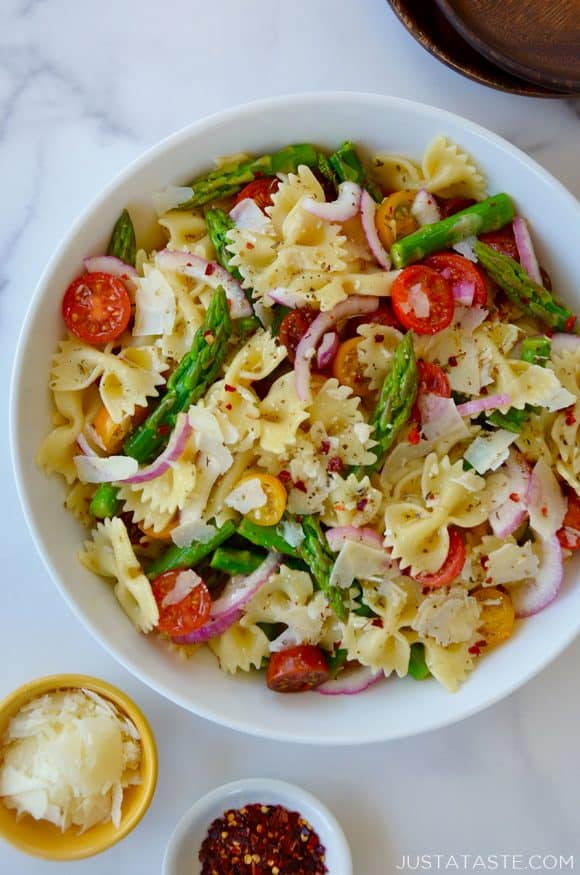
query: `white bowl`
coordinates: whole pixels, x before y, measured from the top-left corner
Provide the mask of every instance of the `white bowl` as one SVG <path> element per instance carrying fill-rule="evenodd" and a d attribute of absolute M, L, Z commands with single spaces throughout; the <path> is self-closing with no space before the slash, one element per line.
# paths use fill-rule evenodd
<path fill-rule="evenodd" d="M 472 153 L 488 173 L 490 192 L 509 191 L 536 231 L 539 254 L 561 296 L 579 308 L 576 256 L 580 209 L 577 201 L 548 173 L 506 141 L 468 121 L 438 109 L 395 98 L 366 94 L 334 93 L 283 97 L 237 108 L 196 123 L 158 145 L 124 171 L 79 218 L 51 260 L 36 290 L 20 339 L 12 387 L 11 429 L 14 464 L 22 503 L 32 536 L 62 595 L 91 632 L 124 666 L 167 698 L 207 718 L 241 730 L 278 739 L 314 743 L 360 743 L 406 736 L 455 722 L 501 699 L 542 669 L 571 642 L 580 629 L 580 586 L 571 585 L 578 574 L 580 555 L 568 567 L 565 584 L 556 602 L 540 614 L 524 622 L 509 642 L 485 656 L 459 692 L 453 696 L 433 682 L 418 684 L 410 679 L 379 684 L 356 697 L 323 697 L 316 694 L 276 695 L 267 690 L 262 675 L 231 677 L 222 673 L 210 651 L 200 651 L 191 662 L 182 662 L 162 646 L 135 632 L 114 597 L 111 587 L 80 565 L 76 557 L 84 535 L 78 523 L 63 508 L 63 486 L 58 477 L 46 478 L 33 464 L 39 444 L 49 428 L 50 408 L 47 381 L 50 360 L 63 329 L 60 313 L 62 292 L 80 269 L 83 255 L 102 252 L 113 224 L 122 208 L 129 205 L 141 244 L 149 246 L 154 219 L 150 196 L 169 183 L 180 183 L 206 170 L 215 156 L 241 151 L 259 154 L 289 142 L 310 141 L 331 148 L 348 136 L 367 150 L 387 150 L 419 158 L 431 137 L 443 132 Z"/>
<path fill-rule="evenodd" d="M 292 811 L 296 811 L 305 817 L 317 834 L 326 851 L 325 857 L 329 875 L 352 875 L 352 862 L 349 847 L 342 828 L 332 813 L 314 796 L 297 786 L 282 781 L 258 778 L 237 781 L 220 786 L 197 801 L 182 817 L 169 841 L 163 861 L 163 875 L 199 875 L 201 868 L 198 861 L 199 849 L 213 820 L 229 809 L 235 809 L 255 803 L 262 803 L 266 805 L 281 805 Z"/>

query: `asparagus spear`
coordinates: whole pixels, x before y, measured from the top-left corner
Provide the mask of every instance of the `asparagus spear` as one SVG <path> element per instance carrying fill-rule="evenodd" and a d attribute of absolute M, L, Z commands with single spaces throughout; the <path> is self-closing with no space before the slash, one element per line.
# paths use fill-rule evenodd
<path fill-rule="evenodd" d="M 330 155 L 328 162 L 340 182 L 346 181 L 355 182 L 366 189 L 376 202 L 381 202 L 383 198 L 380 188 L 373 182 L 369 179 L 361 162 L 351 141 L 345 141 L 334 153 Z"/>
<path fill-rule="evenodd" d="M 515 260 L 497 251 L 479 240 L 474 243 L 474 251 L 481 265 L 487 270 L 491 277 L 504 291 L 510 300 L 528 314 L 536 317 L 555 330 L 579 334 L 580 330 L 575 314 L 548 291 L 529 277 L 522 266 Z"/>
<path fill-rule="evenodd" d="M 232 521 L 227 521 L 216 533 L 212 539 L 205 543 L 195 541 L 185 547 L 172 546 L 148 567 L 147 576 L 152 579 L 167 571 L 178 568 L 191 568 L 215 550 L 225 541 L 235 533 L 235 526 Z"/>
<path fill-rule="evenodd" d="M 298 557 L 297 549 L 293 547 L 284 539 L 282 526 L 261 526 L 251 522 L 247 519 L 243 519 L 238 526 L 237 532 L 240 536 L 249 541 L 256 546 L 264 548 L 268 550 L 274 550 L 288 556 L 294 557 Z"/>
<path fill-rule="evenodd" d="M 227 352 L 232 326 L 227 299 L 222 286 L 218 286 L 209 305 L 204 322 L 195 335 L 191 349 L 183 358 L 168 380 L 164 397 L 153 412 L 126 440 L 123 447 L 125 453 L 143 463 L 151 461 L 163 449 L 174 426 L 178 414 L 202 397 L 216 378 Z"/>
<path fill-rule="evenodd" d="M 370 474 L 380 468 L 384 458 L 394 441 L 400 428 L 407 422 L 416 397 L 418 385 L 418 374 L 413 342 L 413 333 L 409 330 L 395 349 L 391 368 L 385 378 L 376 407 L 369 423 L 374 427 L 373 437 L 378 443 L 371 451 L 376 457 L 376 461 L 370 465 L 356 467 L 353 472 L 359 477 Z"/>
<path fill-rule="evenodd" d="M 302 524 L 304 535 L 304 539 L 298 548 L 299 555 L 308 567 L 315 582 L 324 593 L 332 609 L 340 620 L 347 621 L 347 610 L 344 600 L 347 592 L 331 585 L 330 578 L 334 562 L 334 558 L 326 546 L 326 538 L 320 526 L 318 519 L 311 515 L 302 516 Z"/>
<path fill-rule="evenodd" d="M 118 219 L 113 229 L 112 235 L 107 250 L 107 255 L 116 257 L 128 264 L 134 267 L 136 259 L 136 240 L 134 227 L 128 211 L 124 209 Z"/>
<path fill-rule="evenodd" d="M 314 146 L 307 144 L 288 145 L 282 150 L 253 159 L 248 159 L 233 167 L 219 168 L 191 182 L 191 197 L 186 201 L 178 205 L 177 209 L 189 209 L 235 194 L 245 185 L 257 178 L 264 177 L 273 177 L 280 173 L 295 172 L 300 165 L 318 167 L 318 154 Z"/>
<path fill-rule="evenodd" d="M 218 208 L 209 209 L 205 214 L 205 219 L 210 239 L 216 252 L 216 256 L 218 263 L 240 282 L 244 280 L 237 267 L 231 265 L 230 263 L 232 256 L 228 251 L 226 247 L 229 242 L 227 236 L 228 232 L 234 228 L 235 224 L 231 218 L 222 210 Z"/>
<path fill-rule="evenodd" d="M 494 411 L 486 420 L 493 425 L 519 434 L 524 424 L 535 409 L 529 405 L 525 405 L 524 409 L 511 408 L 505 413 Z M 530 337 L 524 339 L 522 343 L 521 359 L 526 362 L 544 367 L 549 359 L 551 352 L 551 341 L 546 337 Z"/>
<path fill-rule="evenodd" d="M 118 489 L 110 484 L 105 483 L 100 485 L 94 495 L 89 507 L 90 513 L 98 519 L 110 518 L 116 515 L 119 507 L 118 494 Z"/>
<path fill-rule="evenodd" d="M 430 676 L 430 672 L 425 661 L 425 654 L 424 645 L 419 642 L 412 644 L 408 669 L 408 674 L 416 680 L 423 680 Z"/>
<path fill-rule="evenodd" d="M 226 547 L 219 547 L 215 551 L 210 562 L 210 567 L 216 569 L 223 571 L 231 575 L 241 574 L 248 575 L 255 571 L 265 559 L 265 554 L 261 553 L 256 553 L 249 550 L 243 550 Z"/>
<path fill-rule="evenodd" d="M 507 194 L 503 193 L 489 198 L 436 223 L 425 225 L 413 233 L 397 241 L 391 246 L 390 255 L 395 267 L 402 268 L 414 262 L 420 261 L 430 254 L 448 248 L 470 236 L 500 229 L 514 218 L 514 208 L 511 199 Z"/>

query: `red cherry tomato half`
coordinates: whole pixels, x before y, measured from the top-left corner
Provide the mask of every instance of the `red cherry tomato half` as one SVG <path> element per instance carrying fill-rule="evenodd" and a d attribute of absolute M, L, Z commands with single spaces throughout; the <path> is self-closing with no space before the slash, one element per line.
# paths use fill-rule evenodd
<path fill-rule="evenodd" d="M 437 333 L 447 327 L 452 321 L 454 310 L 454 302 L 451 286 L 444 277 L 432 268 L 424 265 L 413 265 L 404 269 L 393 283 L 391 297 L 394 313 L 405 328 L 414 330 L 417 334 L 428 335 Z"/>
<path fill-rule="evenodd" d="M 318 315 L 318 311 L 307 308 L 298 308 L 286 314 L 282 320 L 279 331 L 279 338 L 281 343 L 286 347 L 290 362 L 294 363 L 296 349 L 300 341 L 314 320 Z"/>
<path fill-rule="evenodd" d="M 460 573 L 465 563 L 466 555 L 466 551 L 464 541 L 459 531 L 452 526 L 449 530 L 449 548 L 447 558 L 439 570 L 433 573 L 421 573 L 416 575 L 415 579 L 425 587 L 432 589 L 441 587 L 453 581 Z"/>
<path fill-rule="evenodd" d="M 401 330 L 401 324 L 395 315 L 392 306 L 388 303 L 384 303 L 374 312 L 349 319 L 346 325 L 346 337 L 357 336 L 357 330 L 360 325 L 367 324 L 378 324 L 395 328 Z"/>
<path fill-rule="evenodd" d="M 484 277 L 476 265 L 459 254 L 443 252 L 431 256 L 425 259 L 424 264 L 440 273 L 449 283 L 453 292 L 454 287 L 460 283 L 473 284 L 474 291 L 472 304 L 485 307 L 487 303 L 487 289 Z"/>
<path fill-rule="evenodd" d="M 120 279 L 105 273 L 97 272 L 83 274 L 73 281 L 66 291 L 62 303 L 62 315 L 69 330 L 83 341 L 89 343 L 106 343 L 119 337 L 128 325 L 131 314 L 131 302 L 124 284 Z"/>
<path fill-rule="evenodd" d="M 314 688 L 329 679 L 330 674 L 326 658 L 321 649 L 314 645 L 299 645 L 279 652 L 272 653 L 267 671 L 267 684 L 270 689 L 279 692 L 300 692 Z"/>
<path fill-rule="evenodd" d="M 238 194 L 235 201 L 236 205 L 245 199 L 252 199 L 263 210 L 272 204 L 272 196 L 278 188 L 279 182 L 278 178 L 263 178 L 254 180 L 245 186 Z"/>
<path fill-rule="evenodd" d="M 441 219 L 444 219 L 461 211 L 471 206 L 475 203 L 475 200 L 467 198 L 453 197 L 448 198 L 440 197 L 436 197 L 437 203 L 440 209 Z"/>
<path fill-rule="evenodd" d="M 557 533 L 558 539 L 562 547 L 569 550 L 575 550 L 580 549 L 580 498 L 573 489 L 568 489 L 568 505 L 562 528 Z"/>
<path fill-rule="evenodd" d="M 210 616 L 212 602 L 210 593 L 205 583 L 201 582 L 194 587 L 182 600 L 175 604 L 165 605 L 163 603 L 166 597 L 174 588 L 178 575 L 182 572 L 182 568 L 164 572 L 152 581 L 151 586 L 159 611 L 159 617 L 158 630 L 171 637 L 186 635 L 204 625 Z"/>
<path fill-rule="evenodd" d="M 410 419 L 415 422 L 421 422 L 418 401 L 420 396 L 426 394 L 435 394 L 447 398 L 451 398 L 451 390 L 448 378 L 444 371 L 438 365 L 422 360 L 417 360 L 418 378 L 418 386 L 417 399 L 413 407 Z"/>
<path fill-rule="evenodd" d="M 498 252 L 507 256 L 519 262 L 519 255 L 513 231 L 512 225 L 508 224 L 501 229 L 496 231 L 487 232 L 479 235 L 479 240 L 493 248 Z"/>

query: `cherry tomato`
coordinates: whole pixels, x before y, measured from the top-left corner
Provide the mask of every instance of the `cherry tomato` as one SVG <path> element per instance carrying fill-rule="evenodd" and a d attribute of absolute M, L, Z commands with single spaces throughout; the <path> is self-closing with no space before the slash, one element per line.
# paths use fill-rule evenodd
<path fill-rule="evenodd" d="M 251 199 L 263 210 L 272 204 L 272 196 L 278 188 L 279 182 L 278 178 L 263 178 L 254 180 L 245 186 L 238 194 L 235 201 L 236 205 L 245 199 Z"/>
<path fill-rule="evenodd" d="M 415 422 L 421 422 L 418 401 L 420 396 L 426 394 L 435 394 L 447 398 L 451 398 L 451 390 L 448 378 L 444 371 L 438 365 L 422 360 L 417 360 L 418 378 L 418 386 L 417 399 L 413 407 L 410 419 Z"/>
<path fill-rule="evenodd" d="M 415 579 L 424 586 L 432 589 L 441 587 L 453 581 L 460 573 L 464 565 L 466 557 L 466 551 L 463 538 L 456 528 L 452 527 L 449 530 L 449 548 L 447 557 L 445 561 L 438 571 L 431 573 L 421 573 L 416 575 Z"/>
<path fill-rule="evenodd" d="M 474 591 L 470 594 L 479 602 L 481 609 L 478 631 L 487 646 L 494 646 L 509 638 L 513 631 L 515 620 L 515 610 L 510 596 L 502 590 L 491 587 L 485 587 Z"/>
<path fill-rule="evenodd" d="M 374 312 L 349 319 L 346 325 L 346 333 L 348 337 L 353 336 L 357 336 L 357 330 L 360 325 L 367 324 L 378 324 L 396 328 L 400 330 L 402 326 L 396 317 L 390 303 L 384 303 Z"/>
<path fill-rule="evenodd" d="M 363 338 L 357 336 L 349 339 L 340 344 L 332 364 L 332 373 L 340 383 L 350 387 L 354 393 L 362 397 L 367 397 L 371 392 L 368 378 L 365 376 L 363 368 L 358 356 L 358 348 Z"/>
<path fill-rule="evenodd" d="M 434 334 L 446 328 L 452 322 L 454 310 L 454 300 L 450 284 L 435 269 L 422 265 L 413 265 L 404 269 L 395 280 L 392 287 L 391 299 L 395 314 L 404 327 L 412 329 L 418 334 L 427 335 Z M 420 308 L 421 315 L 417 315 L 416 308 Z M 423 306 L 428 312 L 423 312 Z"/>
<path fill-rule="evenodd" d="M 569 550 L 575 550 L 580 549 L 580 498 L 573 489 L 568 489 L 568 505 L 562 528 L 557 532 L 557 536 L 562 547 Z"/>
<path fill-rule="evenodd" d="M 513 231 L 512 225 L 508 224 L 501 229 L 496 231 L 487 232 L 479 235 L 479 239 L 484 243 L 488 245 L 500 253 L 506 255 L 519 262 L 519 255 Z"/>
<path fill-rule="evenodd" d="M 255 524 L 263 526 L 273 526 L 280 522 L 286 508 L 287 500 L 287 494 L 285 488 L 279 478 L 273 475 L 254 470 L 245 475 L 237 484 L 239 486 L 252 480 L 258 480 L 263 491 L 266 496 L 266 503 L 261 507 L 256 508 L 246 513 L 245 517 Z"/>
<path fill-rule="evenodd" d="M 278 652 L 272 653 L 267 671 L 267 684 L 270 689 L 279 692 L 300 692 L 314 688 L 329 679 L 330 674 L 326 658 L 321 649 L 314 645 L 299 645 Z"/>
<path fill-rule="evenodd" d="M 485 307 L 487 303 L 487 289 L 484 277 L 475 264 L 458 254 L 446 252 L 442 252 L 426 258 L 423 263 L 440 273 L 450 284 L 452 291 L 457 284 L 462 283 L 474 284 L 473 305 Z"/>
<path fill-rule="evenodd" d="M 417 221 L 411 212 L 411 208 L 415 199 L 416 191 L 401 190 L 393 193 L 383 200 L 376 212 L 375 221 L 377 232 L 383 246 L 388 250 L 395 240 L 408 235 L 417 229 L 418 225 Z"/>
<path fill-rule="evenodd" d="M 201 582 L 194 587 L 182 600 L 175 604 L 163 605 L 165 597 L 174 589 L 178 575 L 182 573 L 182 569 L 175 569 L 162 573 L 150 583 L 159 611 L 158 630 L 171 637 L 189 634 L 206 623 L 210 615 L 211 607 L 211 595 L 205 583 Z"/>
<path fill-rule="evenodd" d="M 475 203 L 474 199 L 455 197 L 445 198 L 436 196 L 436 200 L 441 214 L 441 220 L 462 211 Z"/>
<path fill-rule="evenodd" d="M 73 281 L 65 292 L 62 304 L 62 312 L 64 320 L 69 330 L 83 341 L 89 343 L 106 343 L 120 336 L 128 325 L 131 314 L 131 302 L 124 284 L 120 279 L 105 273 L 96 272 L 83 274 Z"/>
<path fill-rule="evenodd" d="M 308 308 L 298 308 L 286 314 L 282 320 L 279 331 L 279 336 L 280 342 L 286 347 L 288 354 L 288 358 L 292 364 L 295 359 L 295 351 L 300 341 L 314 320 L 318 315 L 318 311 Z"/>

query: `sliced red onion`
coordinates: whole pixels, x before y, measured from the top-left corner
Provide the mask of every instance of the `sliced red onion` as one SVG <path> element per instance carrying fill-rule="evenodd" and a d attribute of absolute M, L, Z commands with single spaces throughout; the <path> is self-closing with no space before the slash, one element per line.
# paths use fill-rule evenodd
<path fill-rule="evenodd" d="M 245 606 L 279 566 L 281 561 L 280 553 L 270 552 L 264 561 L 253 573 L 246 577 L 238 576 L 231 578 L 219 598 L 213 602 L 209 620 L 201 627 L 186 635 L 172 638 L 173 642 L 177 644 L 192 644 L 204 642 L 223 633 L 238 620 Z"/>
<path fill-rule="evenodd" d="M 162 601 L 162 607 L 178 604 L 196 588 L 199 584 L 203 582 L 201 577 L 191 569 L 181 571 L 177 574 L 174 585 L 170 591 L 165 595 Z"/>
<path fill-rule="evenodd" d="M 527 497 L 527 508 L 530 518 L 530 526 L 543 538 L 549 538 L 561 528 L 567 508 L 567 502 L 558 482 L 550 467 L 543 459 L 539 459 L 532 470 L 530 484 Z"/>
<path fill-rule="evenodd" d="M 124 483 L 135 484 L 147 482 L 160 476 L 171 467 L 172 463 L 178 460 L 183 453 L 193 430 L 187 414 L 181 413 L 177 417 L 175 426 L 165 450 L 159 455 L 153 463 L 141 469 L 136 473 L 124 479 Z"/>
<path fill-rule="evenodd" d="M 552 336 L 551 341 L 551 349 L 552 353 L 559 354 L 566 352 L 574 353 L 580 346 L 580 336 L 578 335 L 563 333 L 557 333 Z"/>
<path fill-rule="evenodd" d="M 282 287 L 278 287 L 268 292 L 267 295 L 273 302 L 292 309 L 299 307 L 304 303 L 303 299 L 296 293 Z"/>
<path fill-rule="evenodd" d="M 475 283 L 471 281 L 463 280 L 452 284 L 452 292 L 455 301 L 465 306 L 470 306 L 473 302 L 475 291 Z"/>
<path fill-rule="evenodd" d="M 327 202 L 318 201 L 308 197 L 302 199 L 301 206 L 308 212 L 317 217 L 330 222 L 344 222 L 352 218 L 358 213 L 361 199 L 361 189 L 359 185 L 353 182 L 347 181 L 341 183 L 338 187 L 338 196 L 335 201 Z"/>
<path fill-rule="evenodd" d="M 475 236 L 471 236 L 452 245 L 452 248 L 466 259 L 476 264 L 478 260 L 473 248 L 473 244 L 476 240 Z"/>
<path fill-rule="evenodd" d="M 327 312 L 320 313 L 312 323 L 298 345 L 296 352 L 294 368 L 296 389 L 299 399 L 305 403 L 311 400 L 310 380 L 310 371 L 311 361 L 315 355 L 316 347 L 323 335 L 332 329 L 340 320 L 359 315 L 373 312 L 379 307 L 379 300 L 375 297 L 368 297 L 352 295 Z"/>
<path fill-rule="evenodd" d="M 518 618 L 523 618 L 531 616 L 541 611 L 555 600 L 561 587 L 564 572 L 562 548 L 556 535 L 552 534 L 549 538 L 538 537 L 538 541 L 541 546 L 541 560 L 535 578 L 509 587 L 509 592 Z"/>
<path fill-rule="evenodd" d="M 482 412 L 487 410 L 505 407 L 509 407 L 511 403 L 511 399 L 509 395 L 502 393 L 483 397 L 467 402 L 463 403 L 457 406 L 457 410 L 460 416 L 468 416 L 477 415 Z"/>
<path fill-rule="evenodd" d="M 174 271 L 201 281 L 215 289 L 219 285 L 223 286 L 231 307 L 231 314 L 234 319 L 252 315 L 251 306 L 240 284 L 220 265 L 184 251 L 164 249 L 156 253 L 156 262 L 161 269 Z"/>
<path fill-rule="evenodd" d="M 88 457 L 99 457 L 98 453 L 95 451 L 88 441 L 86 435 L 82 432 L 80 432 L 76 439 L 76 442 L 79 447 L 84 455 Z"/>
<path fill-rule="evenodd" d="M 102 272 L 120 278 L 127 286 L 130 292 L 136 290 L 136 280 L 138 277 L 138 273 L 134 267 L 113 256 L 101 255 L 87 257 L 83 259 L 83 263 L 87 272 L 91 273 Z"/>
<path fill-rule="evenodd" d="M 323 695 L 352 695 L 360 693 L 376 683 L 384 677 L 383 671 L 375 671 L 369 667 L 356 664 L 357 665 L 347 666 L 338 674 L 337 678 L 327 681 L 314 689 L 315 691 Z"/>
<path fill-rule="evenodd" d="M 421 431 L 426 440 L 433 441 L 452 434 L 460 436 L 468 434 L 468 430 L 460 415 L 453 399 L 440 396 L 433 393 L 419 393 L 418 404 L 421 417 Z"/>
<path fill-rule="evenodd" d="M 417 220 L 420 226 L 437 223 L 441 218 L 441 212 L 434 196 L 424 188 L 418 191 L 411 208 L 411 213 Z"/>
<path fill-rule="evenodd" d="M 540 285 L 544 284 L 541 275 L 541 274 L 531 238 L 525 219 L 517 215 L 512 224 L 515 240 L 521 264 L 528 275 L 532 280 Z"/>
<path fill-rule="evenodd" d="M 125 481 L 137 472 L 138 464 L 136 460 L 127 456 L 115 455 L 107 457 L 89 456 L 82 455 L 74 457 L 74 461 L 80 481 L 94 484 Z"/>
<path fill-rule="evenodd" d="M 342 546 L 349 541 L 353 541 L 373 547 L 383 548 L 383 540 L 380 534 L 370 527 L 341 526 L 331 528 L 326 531 L 326 536 L 330 549 L 334 552 L 339 552 Z"/>
<path fill-rule="evenodd" d="M 479 306 L 465 306 L 457 304 L 454 315 L 454 325 L 460 327 L 466 334 L 472 334 L 475 329 L 484 322 L 489 314 L 489 311 Z"/>
<path fill-rule="evenodd" d="M 495 535 L 500 538 L 506 538 L 514 532 L 523 522 L 527 515 L 527 505 L 531 476 L 530 468 L 524 457 L 511 447 L 508 461 L 499 470 L 506 475 L 506 485 L 493 496 L 497 506 L 490 512 L 489 519 L 490 525 Z"/>
<path fill-rule="evenodd" d="M 269 649 L 271 653 L 275 652 L 279 652 L 303 643 L 296 634 L 292 627 L 288 626 L 282 633 L 269 643 Z"/>
<path fill-rule="evenodd" d="M 367 242 L 372 253 L 378 264 L 387 271 L 391 269 L 391 260 L 389 255 L 382 245 L 377 232 L 375 219 L 376 215 L 377 205 L 369 193 L 363 189 L 361 196 L 360 205 L 361 217 L 361 221 Z"/>
<path fill-rule="evenodd" d="M 264 213 L 252 198 L 245 198 L 233 207 L 229 214 L 238 229 L 261 233 L 265 233 L 271 229 L 271 220 Z"/>
<path fill-rule="evenodd" d="M 324 334 L 317 353 L 317 367 L 322 370 L 327 367 L 333 360 L 336 354 L 340 344 L 339 335 L 335 332 L 328 332 Z"/>

